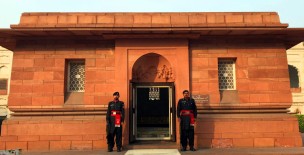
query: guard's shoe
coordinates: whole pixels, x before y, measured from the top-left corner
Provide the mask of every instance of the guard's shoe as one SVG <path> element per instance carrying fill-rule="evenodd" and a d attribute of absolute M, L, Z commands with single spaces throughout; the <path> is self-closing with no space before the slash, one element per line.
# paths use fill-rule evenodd
<path fill-rule="evenodd" d="M 117 152 L 121 152 L 121 148 L 117 148 Z"/>
<path fill-rule="evenodd" d="M 193 147 L 190 147 L 191 152 L 192 151 L 196 151 L 197 150 Z"/>
<path fill-rule="evenodd" d="M 108 148 L 108 152 L 112 152 L 114 150 L 112 148 Z"/>
<path fill-rule="evenodd" d="M 182 147 L 181 150 L 182 151 L 186 151 L 186 147 Z"/>

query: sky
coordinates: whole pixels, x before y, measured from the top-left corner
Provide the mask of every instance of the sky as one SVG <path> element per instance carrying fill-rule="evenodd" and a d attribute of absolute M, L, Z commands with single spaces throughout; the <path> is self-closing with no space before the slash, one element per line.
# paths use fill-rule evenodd
<path fill-rule="evenodd" d="M 18 24 L 20 17 L 23 12 L 278 12 L 282 23 L 288 23 L 290 27 L 300 27 L 304 28 L 304 0 L 0 0 L 0 28 L 9 28 L 11 24 Z"/>

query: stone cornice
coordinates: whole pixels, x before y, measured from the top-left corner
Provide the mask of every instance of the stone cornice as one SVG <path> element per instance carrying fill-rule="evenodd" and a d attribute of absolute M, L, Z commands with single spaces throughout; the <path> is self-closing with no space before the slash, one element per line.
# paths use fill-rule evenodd
<path fill-rule="evenodd" d="M 105 115 L 108 108 L 104 107 L 76 107 L 48 108 L 29 108 L 31 107 L 25 108 L 20 107 L 18 108 L 11 108 L 9 109 L 15 113 L 10 114 L 13 116 L 72 116 L 93 115 Z M 264 106 L 260 107 L 248 106 L 235 106 L 231 105 L 233 106 L 213 106 L 215 107 L 207 106 L 198 106 L 198 114 L 238 114 L 247 113 L 245 114 L 254 113 L 286 113 L 290 110 L 286 110 L 286 106 Z M 128 108 L 124 110 L 128 111 Z"/>
<path fill-rule="evenodd" d="M 19 107 L 21 108 L 11 108 L 9 109 L 15 113 L 10 114 L 13 116 L 60 116 L 79 115 L 105 115 L 106 113 L 107 108 L 105 107 L 71 107 L 53 108 L 25 108 Z"/>

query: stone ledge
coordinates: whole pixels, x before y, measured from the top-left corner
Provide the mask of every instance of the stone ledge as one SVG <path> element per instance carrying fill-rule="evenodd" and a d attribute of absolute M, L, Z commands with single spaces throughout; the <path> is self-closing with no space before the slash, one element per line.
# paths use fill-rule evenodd
<path fill-rule="evenodd" d="M 65 116 L 84 115 L 105 115 L 106 113 L 107 108 L 103 107 L 95 108 L 88 108 L 90 107 L 82 108 L 69 107 L 71 108 L 64 107 L 66 108 L 11 108 L 9 109 L 15 113 L 10 114 L 13 116 Z"/>

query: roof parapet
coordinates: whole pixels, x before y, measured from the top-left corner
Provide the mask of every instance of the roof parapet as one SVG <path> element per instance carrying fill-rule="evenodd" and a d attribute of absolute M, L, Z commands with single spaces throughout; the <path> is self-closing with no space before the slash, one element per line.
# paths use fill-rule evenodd
<path fill-rule="evenodd" d="M 150 28 L 157 27 L 204 27 L 208 28 L 215 27 L 234 27 L 257 28 L 255 27 L 269 28 L 273 27 L 278 28 L 285 28 L 289 25 L 280 23 L 279 15 L 275 12 L 195 12 L 173 13 L 76 13 L 78 12 L 70 13 L 54 13 L 23 13 L 20 19 L 20 23 L 16 25 L 11 25 L 11 28 L 15 29 L 44 28 L 57 28 L 92 27 L 100 28 L 107 27 L 146 27 Z"/>

